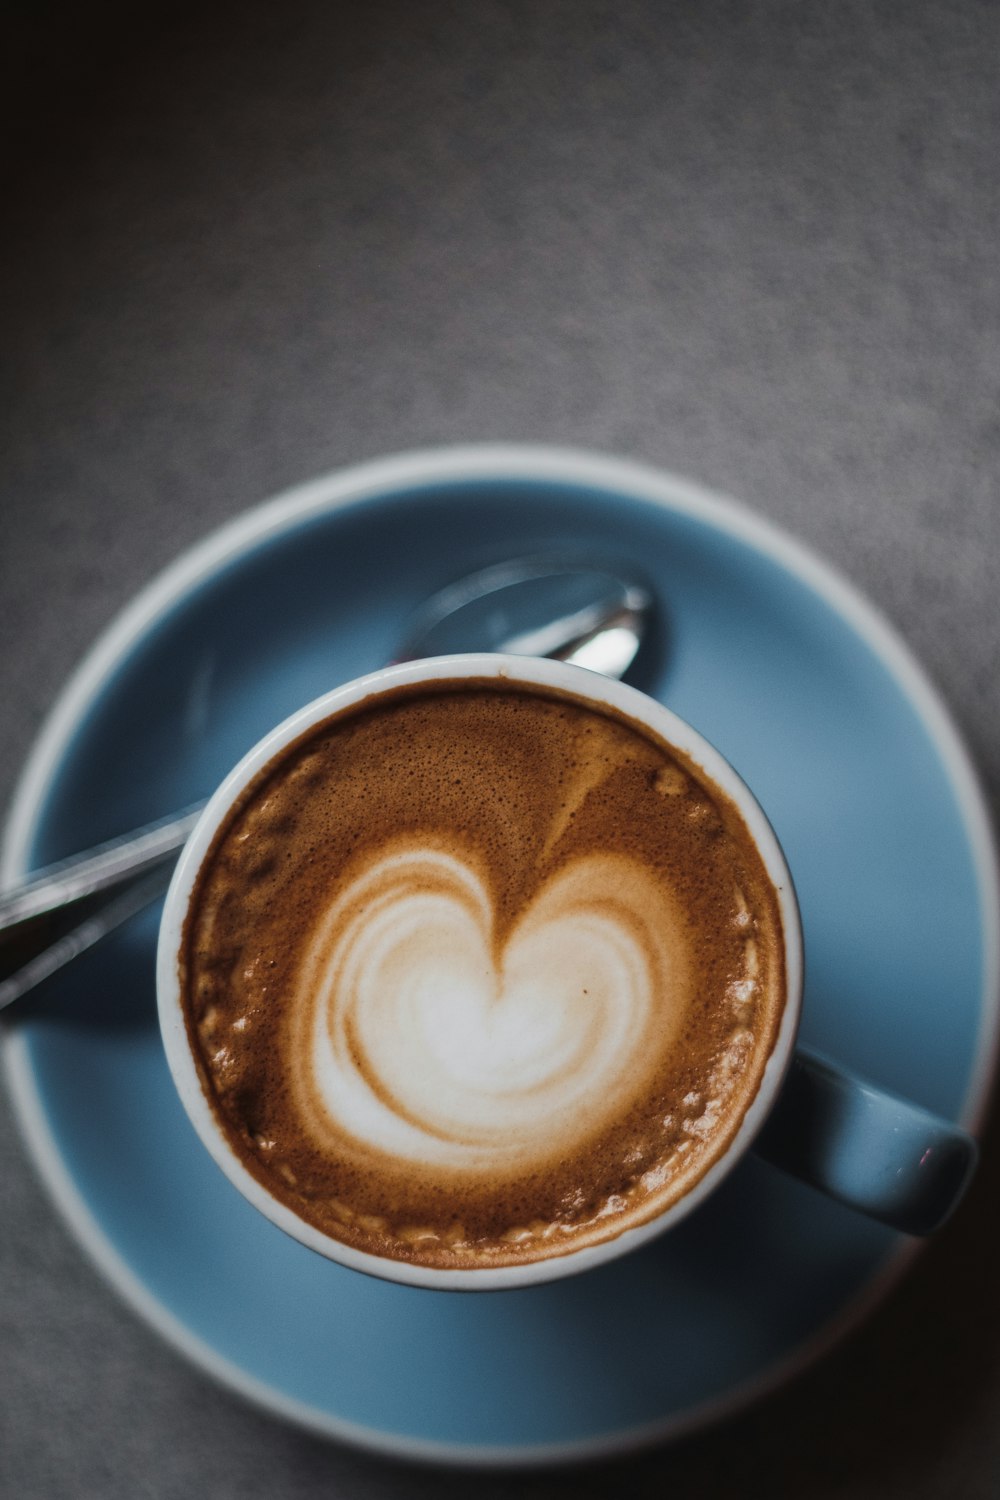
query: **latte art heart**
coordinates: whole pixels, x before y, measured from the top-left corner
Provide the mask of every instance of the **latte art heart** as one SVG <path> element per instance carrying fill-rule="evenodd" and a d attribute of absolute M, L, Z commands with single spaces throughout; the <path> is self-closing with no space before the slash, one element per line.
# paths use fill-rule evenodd
<path fill-rule="evenodd" d="M 433 847 L 390 849 L 342 892 L 311 936 L 294 998 L 296 1087 L 304 1115 L 319 1138 L 333 1130 L 387 1156 L 462 1172 L 507 1174 L 571 1151 L 646 1092 L 650 1074 L 683 1021 L 688 963 L 677 912 L 649 873 L 623 856 L 594 854 L 575 860 L 541 886 L 530 906 L 501 941 L 489 885 L 471 864 Z"/>

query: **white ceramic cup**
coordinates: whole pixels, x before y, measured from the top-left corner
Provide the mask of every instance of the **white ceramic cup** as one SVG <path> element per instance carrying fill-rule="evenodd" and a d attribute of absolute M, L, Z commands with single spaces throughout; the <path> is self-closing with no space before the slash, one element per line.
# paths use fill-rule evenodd
<path fill-rule="evenodd" d="M 345 1266 L 407 1285 L 460 1290 L 523 1287 L 587 1270 L 631 1251 L 674 1226 L 705 1201 L 745 1155 L 769 1120 L 766 1155 L 856 1207 L 904 1227 L 932 1227 L 952 1207 L 969 1175 L 976 1151 L 971 1142 L 951 1126 L 794 1050 L 802 1000 L 803 954 L 801 924 L 791 876 L 776 836 L 755 797 L 730 764 L 686 722 L 635 688 L 574 666 L 543 659 L 495 655 L 467 655 L 429 659 L 385 668 L 316 699 L 272 730 L 239 763 L 209 801 L 179 860 L 164 906 L 157 960 L 158 1005 L 167 1059 L 182 1102 L 199 1136 L 226 1176 L 255 1207 L 299 1242 Z M 684 1196 L 646 1222 L 603 1242 L 526 1264 L 466 1269 L 435 1269 L 356 1250 L 315 1228 L 274 1197 L 247 1170 L 230 1145 L 203 1090 L 190 1045 L 181 999 L 178 962 L 188 905 L 201 866 L 217 832 L 239 795 L 264 767 L 308 730 L 400 686 L 488 678 L 518 686 L 556 689 L 596 708 L 608 706 L 682 751 L 735 803 L 752 835 L 776 893 L 782 921 L 787 992 L 778 1033 L 756 1095 L 730 1145 Z M 943 1161 L 944 1186 L 932 1178 Z"/>

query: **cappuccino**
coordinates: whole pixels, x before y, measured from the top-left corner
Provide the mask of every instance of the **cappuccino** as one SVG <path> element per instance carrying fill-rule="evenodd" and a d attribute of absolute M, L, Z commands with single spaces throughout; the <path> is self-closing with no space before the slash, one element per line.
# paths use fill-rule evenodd
<path fill-rule="evenodd" d="M 619 712 L 558 690 L 495 678 L 435 680 L 382 693 L 342 711 L 282 749 L 242 792 L 217 831 L 192 888 L 179 959 L 181 998 L 189 1040 L 205 1096 L 233 1152 L 267 1193 L 321 1233 L 371 1255 L 438 1269 L 496 1268 L 550 1259 L 614 1238 L 678 1203 L 726 1152 L 758 1090 L 785 1006 L 784 942 L 777 895 L 739 809 L 687 756 Z"/>

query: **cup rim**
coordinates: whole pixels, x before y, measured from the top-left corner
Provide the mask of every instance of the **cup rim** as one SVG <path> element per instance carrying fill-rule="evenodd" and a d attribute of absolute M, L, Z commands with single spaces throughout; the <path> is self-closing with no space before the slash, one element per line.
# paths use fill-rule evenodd
<path fill-rule="evenodd" d="M 268 731 L 240 760 L 210 797 L 180 856 L 166 896 L 159 931 L 156 962 L 157 1008 L 168 1066 L 182 1104 L 201 1141 L 227 1178 L 254 1207 L 291 1237 L 334 1262 L 384 1280 L 439 1290 L 495 1290 L 526 1287 L 578 1274 L 631 1252 L 678 1224 L 708 1198 L 748 1152 L 771 1110 L 792 1060 L 801 1014 L 803 979 L 803 947 L 800 915 L 792 878 L 777 836 L 754 794 L 728 760 L 704 736 L 667 707 L 632 686 L 575 665 L 548 659 L 469 652 L 390 665 L 341 685 L 306 704 Z M 554 688 L 588 703 L 609 706 L 654 731 L 682 751 L 736 803 L 760 853 L 777 896 L 784 938 L 786 997 L 779 1028 L 756 1093 L 728 1147 L 683 1197 L 646 1221 L 598 1243 L 536 1261 L 501 1267 L 439 1269 L 378 1256 L 345 1244 L 312 1225 L 267 1192 L 234 1152 L 208 1101 L 194 1061 L 182 1006 L 177 960 L 188 903 L 200 868 L 219 827 L 240 793 L 279 752 L 314 727 L 344 711 L 403 687 L 443 680 L 485 679 L 508 680 L 515 686 Z"/>

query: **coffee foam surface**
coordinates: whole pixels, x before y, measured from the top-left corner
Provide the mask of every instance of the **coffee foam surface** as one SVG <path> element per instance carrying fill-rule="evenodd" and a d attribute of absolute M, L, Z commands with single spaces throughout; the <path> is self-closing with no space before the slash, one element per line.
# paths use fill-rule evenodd
<path fill-rule="evenodd" d="M 780 920 L 768 878 L 734 807 L 678 755 L 622 720 L 544 692 L 482 684 L 398 695 L 310 735 L 258 778 L 215 841 L 200 877 L 181 961 L 190 1028 L 206 1091 L 239 1156 L 275 1196 L 323 1230 L 363 1249 L 433 1265 L 504 1264 L 564 1252 L 641 1222 L 681 1195 L 726 1147 L 754 1094 L 776 1031 L 782 1003 Z"/>

